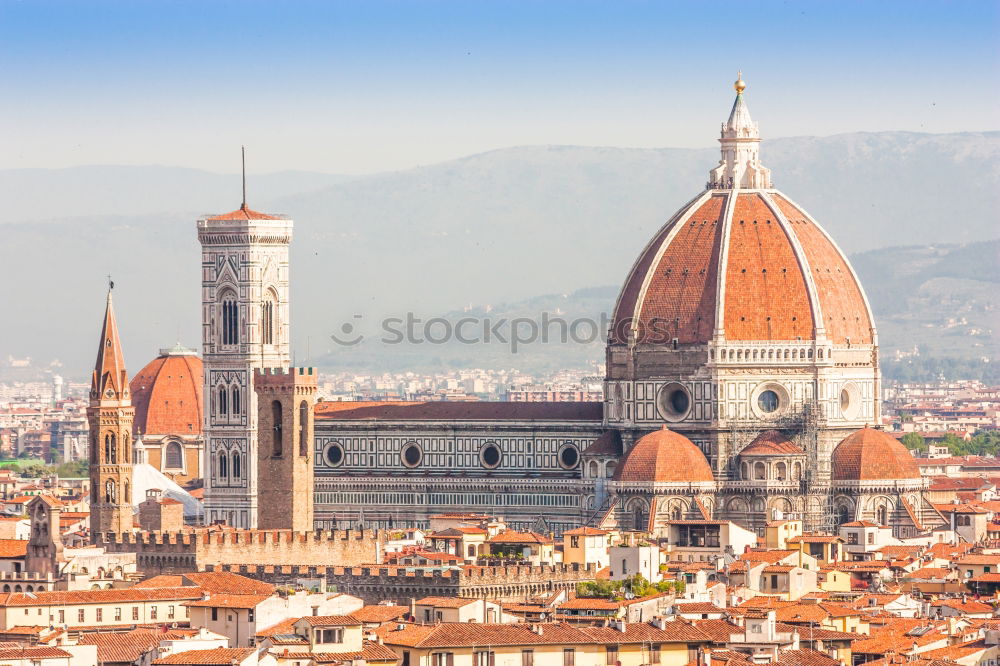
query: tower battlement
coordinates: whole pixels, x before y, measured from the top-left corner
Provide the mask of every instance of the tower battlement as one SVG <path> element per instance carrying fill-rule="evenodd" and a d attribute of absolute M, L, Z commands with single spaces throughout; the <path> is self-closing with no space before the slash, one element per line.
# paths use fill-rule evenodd
<path fill-rule="evenodd" d="M 271 368 L 257 368 L 254 372 L 254 388 L 289 388 L 295 385 L 317 386 L 318 372 L 312 367 L 297 367 L 289 368 L 273 367 Z"/>
<path fill-rule="evenodd" d="M 293 562 L 303 567 L 326 568 L 332 561 L 352 566 L 370 562 L 380 562 L 389 533 L 383 531 L 361 530 L 329 530 L 299 531 L 284 529 L 257 529 L 212 531 L 204 530 L 173 532 L 108 532 L 95 535 L 96 541 L 110 552 L 135 553 L 137 567 L 144 575 L 218 570 L 222 567 L 243 568 L 274 567 Z"/>

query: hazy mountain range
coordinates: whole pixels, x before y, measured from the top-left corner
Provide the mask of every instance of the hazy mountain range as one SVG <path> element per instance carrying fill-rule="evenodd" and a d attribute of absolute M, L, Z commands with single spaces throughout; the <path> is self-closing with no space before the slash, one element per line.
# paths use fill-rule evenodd
<path fill-rule="evenodd" d="M 718 163 L 717 149 L 641 149 L 546 146 L 503 149 L 406 171 L 360 176 L 286 172 L 248 178 L 250 206 L 260 210 L 290 214 L 297 225 L 292 257 L 294 347 L 297 361 L 351 362 L 328 339 L 346 321 L 374 331 L 380 317 L 412 311 L 423 317 L 502 303 L 520 304 L 539 294 L 572 294 L 585 285 L 619 285 L 638 252 L 671 213 L 702 189 L 708 169 Z M 113 273 L 123 341 L 133 373 L 163 346 L 199 343 L 199 253 L 194 221 L 199 214 L 232 210 L 240 203 L 240 177 L 177 168 L 95 166 L 56 170 L 0 170 L 2 242 L 0 263 L 10 282 L 3 299 L 6 322 L 0 329 L 0 354 L 62 360 L 66 376 L 84 376 L 97 343 L 106 274 Z M 1000 207 L 1000 132 L 935 135 L 887 132 L 767 140 L 761 153 L 778 186 L 813 214 L 855 258 L 884 333 L 883 342 L 907 339 L 906 323 L 898 339 L 889 334 L 896 317 L 905 322 L 909 298 L 922 297 L 937 317 L 969 305 L 965 296 L 995 304 L 996 247 L 971 243 L 998 237 L 996 212 Z M 964 265 L 961 276 L 934 276 L 918 284 L 900 265 Z M 612 301 L 616 286 L 583 292 L 587 310 Z M 973 260 L 954 247 L 945 250 L 871 251 L 889 246 L 925 246 L 944 243 L 969 247 Z M 422 350 L 413 350 L 409 360 L 425 362 Z"/>

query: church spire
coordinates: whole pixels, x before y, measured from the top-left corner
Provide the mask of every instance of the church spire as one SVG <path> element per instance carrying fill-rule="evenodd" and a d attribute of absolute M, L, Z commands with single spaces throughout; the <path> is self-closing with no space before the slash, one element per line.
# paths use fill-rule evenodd
<path fill-rule="evenodd" d="M 728 120 L 722 124 L 720 137 L 721 151 L 721 158 L 718 166 L 710 172 L 709 187 L 716 189 L 767 189 L 771 187 L 770 170 L 762 166 L 759 159 L 759 150 L 760 138 L 758 126 L 752 119 L 743 94 L 747 86 L 740 71 L 734 86 L 737 94 Z"/>
<path fill-rule="evenodd" d="M 108 290 L 105 315 L 99 345 L 95 367 L 92 378 L 91 399 L 99 401 L 123 401 L 128 405 L 129 397 L 128 379 L 113 306 L 112 295 L 113 285 Z"/>

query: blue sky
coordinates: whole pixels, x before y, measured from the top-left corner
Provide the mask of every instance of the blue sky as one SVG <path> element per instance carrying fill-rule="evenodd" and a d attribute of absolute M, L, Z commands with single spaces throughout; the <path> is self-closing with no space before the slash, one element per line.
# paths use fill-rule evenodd
<path fill-rule="evenodd" d="M 824 135 L 857 130 L 970 131 L 998 128 L 1000 3 L 994 0 L 957 2 L 472 2 L 168 2 L 0 1 L 0 119 L 3 129 L 0 168 L 61 167 L 83 164 L 166 164 L 233 172 L 240 143 L 252 151 L 251 172 L 299 169 L 353 174 L 403 168 L 512 145 L 537 144 L 698 147 L 712 145 L 730 104 L 736 68 L 744 70 L 749 105 L 765 136 Z"/>

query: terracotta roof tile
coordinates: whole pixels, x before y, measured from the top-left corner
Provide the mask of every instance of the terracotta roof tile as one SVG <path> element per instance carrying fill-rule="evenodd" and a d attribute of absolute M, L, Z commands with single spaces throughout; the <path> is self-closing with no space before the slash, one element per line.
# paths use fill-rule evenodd
<path fill-rule="evenodd" d="M 415 601 L 414 604 L 419 605 L 426 605 L 443 608 L 460 608 L 475 603 L 477 599 L 462 598 L 456 597 L 443 597 L 429 596 Z"/>
<path fill-rule="evenodd" d="M 153 665 L 179 665 L 230 666 L 234 663 L 242 662 L 255 652 L 255 648 L 216 648 L 208 650 L 192 650 L 173 654 L 153 661 Z"/>
<path fill-rule="evenodd" d="M 244 203 L 239 209 L 226 213 L 204 218 L 208 221 L 222 221 L 245 220 L 278 220 L 285 219 L 279 216 L 270 215 L 249 209 Z"/>
<path fill-rule="evenodd" d="M 832 457 L 833 479 L 840 480 L 920 479 L 921 475 L 915 460 L 909 451 L 894 438 L 883 431 L 865 427 L 856 431 L 840 442 L 833 452 Z"/>
<path fill-rule="evenodd" d="M 488 539 L 488 543 L 493 544 L 548 544 L 552 543 L 552 539 L 540 534 L 530 531 L 524 532 L 520 532 L 512 530 L 505 530 Z"/>
<path fill-rule="evenodd" d="M 28 540 L 18 539 L 0 539 L 0 558 L 10 559 L 11 558 L 23 558 L 26 556 Z"/>
<path fill-rule="evenodd" d="M 775 430 L 764 430 L 752 442 L 741 451 L 739 455 L 769 456 L 800 455 L 805 454 L 804 450 L 779 431 Z"/>
<path fill-rule="evenodd" d="M 262 602 L 270 598 L 271 595 L 261 595 L 213 593 L 206 599 L 201 599 L 184 603 L 183 605 L 191 607 L 221 608 L 244 609 L 256 608 Z"/>
<path fill-rule="evenodd" d="M 203 367 L 201 359 L 192 354 L 164 354 L 151 361 L 134 376 L 130 384 L 135 415 L 133 427 L 134 432 L 144 436 L 148 434 L 163 435 L 196 435 L 202 433 L 203 386 Z"/>
<path fill-rule="evenodd" d="M 367 605 L 353 612 L 352 616 L 365 623 L 380 623 L 395 620 L 405 616 L 409 614 L 410 610 L 408 606 L 388 605 Z"/>
<path fill-rule="evenodd" d="M 614 480 L 621 482 L 660 483 L 673 483 L 710 482 L 715 480 L 712 470 L 703 452 L 692 441 L 680 434 L 664 428 L 660 430 L 654 431 L 642 437 L 633 446 L 622 463 L 615 469 Z"/>
<path fill-rule="evenodd" d="M 141 629 L 125 632 L 102 632 L 84 633 L 79 636 L 78 643 L 84 645 L 97 645 L 99 663 L 118 662 L 129 663 L 133 662 L 150 649 L 158 645 L 161 640 L 181 639 L 189 636 L 190 632 L 164 632 L 157 630 Z"/>

